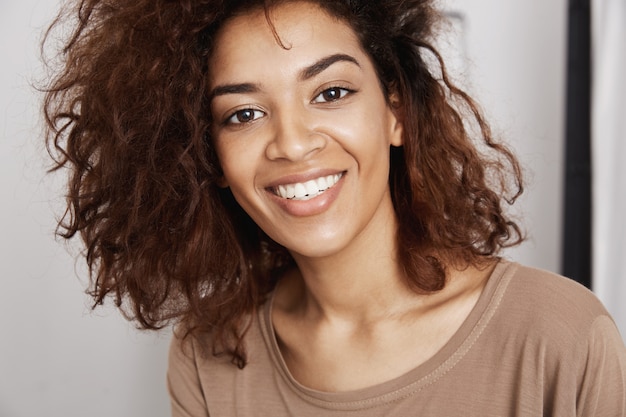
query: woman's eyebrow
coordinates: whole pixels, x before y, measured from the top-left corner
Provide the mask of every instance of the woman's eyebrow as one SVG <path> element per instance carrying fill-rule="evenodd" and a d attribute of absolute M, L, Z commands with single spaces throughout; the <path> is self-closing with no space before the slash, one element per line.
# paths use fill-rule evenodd
<path fill-rule="evenodd" d="M 255 84 L 251 83 L 242 83 L 238 84 L 227 84 L 219 85 L 212 89 L 209 93 L 208 97 L 210 102 L 214 98 L 218 96 L 230 94 L 240 94 L 251 93 L 259 91 L 259 87 Z"/>
<path fill-rule="evenodd" d="M 353 57 L 349 55 L 340 53 L 327 56 L 317 61 L 311 65 L 301 70 L 298 78 L 302 81 L 307 80 L 317 75 L 335 63 L 340 62 L 349 62 L 361 67 L 358 61 Z"/>
<path fill-rule="evenodd" d="M 360 65 L 356 58 L 346 54 L 333 54 L 322 58 L 310 65 L 304 68 L 299 73 L 298 78 L 301 82 L 307 80 L 319 74 L 337 62 L 347 62 L 352 63 L 360 68 Z M 253 83 L 239 83 L 237 84 L 226 84 L 218 85 L 210 91 L 208 97 L 210 101 L 219 96 L 231 94 L 242 94 L 258 92 L 260 89 L 258 85 Z"/>

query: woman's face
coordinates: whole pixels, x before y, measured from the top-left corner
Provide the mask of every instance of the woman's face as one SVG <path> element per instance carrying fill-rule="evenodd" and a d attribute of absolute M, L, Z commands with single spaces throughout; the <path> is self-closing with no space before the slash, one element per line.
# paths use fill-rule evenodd
<path fill-rule="evenodd" d="M 262 11 L 236 17 L 228 21 L 218 33 L 209 68 L 209 82 L 214 141 L 224 175 L 224 181 L 240 205 L 269 236 L 292 252 L 293 256 L 322 257 L 343 250 L 357 239 L 375 239 L 395 224 L 388 183 L 390 145 L 401 145 L 402 128 L 394 113 L 388 106 L 372 64 L 349 25 L 331 17 L 313 3 L 291 2 L 272 9 L 270 14 L 275 34 Z"/>

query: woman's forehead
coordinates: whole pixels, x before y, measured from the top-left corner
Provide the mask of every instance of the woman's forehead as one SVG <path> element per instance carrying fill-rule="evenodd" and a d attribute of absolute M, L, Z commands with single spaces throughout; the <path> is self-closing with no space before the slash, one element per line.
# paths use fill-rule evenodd
<path fill-rule="evenodd" d="M 304 2 L 292 2 L 271 8 L 269 15 L 262 10 L 253 11 L 229 19 L 216 34 L 214 46 L 210 62 L 210 73 L 214 76 L 225 73 L 233 74 L 250 72 L 265 64 L 275 68 L 282 63 L 289 63 L 306 65 L 306 61 L 315 61 L 316 57 L 340 53 L 351 55 L 363 55 L 358 38 L 349 25 L 330 15 L 326 11 L 315 4 Z M 244 68 L 241 63 L 252 65 Z M 280 68 L 277 70 L 286 70 L 289 68 Z"/>

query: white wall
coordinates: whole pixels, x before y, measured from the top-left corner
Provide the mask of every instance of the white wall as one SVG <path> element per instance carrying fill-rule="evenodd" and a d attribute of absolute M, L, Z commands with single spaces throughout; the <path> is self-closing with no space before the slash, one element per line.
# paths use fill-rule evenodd
<path fill-rule="evenodd" d="M 125 417 L 146 416 L 163 417 L 169 415 L 169 403 L 165 387 L 165 371 L 168 336 L 138 333 L 110 307 L 90 314 L 87 297 L 83 294 L 84 274 L 80 280 L 75 271 L 83 266 L 75 263 L 65 247 L 53 239 L 54 223 L 53 210 L 59 211 L 62 195 L 57 185 L 61 179 L 45 175 L 46 155 L 38 126 L 38 97 L 28 85 L 38 71 L 38 40 L 44 23 L 54 15 L 55 3 L 48 0 L 19 0 L 0 3 L 0 188 L 0 280 L 0 417 L 95 417 L 114 416 Z"/>
<path fill-rule="evenodd" d="M 464 79 L 471 93 L 481 104 L 496 133 L 516 151 L 526 170 L 526 189 L 515 210 L 530 239 L 521 246 L 507 251 L 507 257 L 527 264 L 556 272 L 560 271 L 560 245 L 562 210 L 562 155 L 564 129 L 566 28 L 567 0 L 500 1 L 496 0 L 442 0 L 443 9 L 460 12 L 464 17 L 463 31 L 466 61 Z"/>
<path fill-rule="evenodd" d="M 503 136 L 516 149 L 527 169 L 528 184 L 525 197 L 520 201 L 522 218 L 531 239 L 519 248 L 508 251 L 508 256 L 518 261 L 560 273 L 560 244 L 562 224 L 562 193 L 564 144 L 567 24 L 567 0 L 512 2 L 500 2 L 493 0 L 443 0 L 444 9 L 459 11 L 465 15 L 466 79 Z M 626 19 L 626 6 L 623 0 L 593 0 L 594 98 L 593 127 L 594 251 L 593 288 L 613 316 L 622 334 L 626 336 L 626 276 L 625 222 L 623 216 L 626 199 L 624 159 L 626 114 L 623 75 L 626 64 L 624 23 Z"/>
<path fill-rule="evenodd" d="M 626 232 L 626 166 L 623 161 L 626 156 L 626 84 L 623 79 L 626 69 L 626 3 L 622 0 L 592 0 L 593 29 L 592 47 L 594 64 L 593 71 L 592 154 L 593 178 L 592 187 L 594 198 L 593 203 L 593 267 L 594 289 L 616 320 L 624 337 L 626 333 Z"/>
<path fill-rule="evenodd" d="M 57 416 L 61 417 L 138 416 L 165 417 L 169 412 L 164 382 L 168 336 L 136 332 L 110 306 L 90 314 L 87 297 L 83 295 L 84 275 L 63 246 L 53 239 L 53 211 L 60 208 L 58 180 L 45 175 L 45 154 L 37 124 L 38 98 L 27 85 L 38 69 L 37 52 L 38 37 L 45 21 L 53 14 L 54 2 L 43 0 L 22 0 L 0 4 L 0 35 L 2 62 L 0 73 L 0 220 L 0 276 L 2 280 L 0 295 L 0 417 Z M 526 194 L 520 203 L 524 223 L 532 239 L 520 248 L 510 252 L 510 256 L 523 262 L 556 271 L 559 266 L 559 241 L 561 222 L 561 153 L 563 130 L 565 23 L 565 0 L 510 2 L 495 0 L 450 0 L 443 3 L 447 8 L 461 11 L 466 14 L 467 76 L 472 85 L 470 89 L 482 103 L 499 133 L 517 149 L 530 174 Z"/>

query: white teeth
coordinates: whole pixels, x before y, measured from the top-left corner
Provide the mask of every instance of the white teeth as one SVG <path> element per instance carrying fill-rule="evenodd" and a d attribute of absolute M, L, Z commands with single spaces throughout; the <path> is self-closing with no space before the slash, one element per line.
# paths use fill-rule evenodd
<path fill-rule="evenodd" d="M 303 184 L 299 183 L 298 183 L 294 185 L 295 191 L 295 198 L 301 198 L 306 196 L 307 195 L 307 191 L 305 186 Z"/>
<path fill-rule="evenodd" d="M 321 189 L 322 188 L 318 188 L 318 184 L 313 180 L 309 180 L 311 181 L 307 181 L 304 185 L 306 189 L 306 194 L 309 195 L 313 195 L 318 193 Z"/>
<path fill-rule="evenodd" d="M 283 198 L 289 199 L 306 200 L 310 199 L 320 194 L 335 185 L 344 174 L 336 174 L 323 177 L 321 177 L 314 180 L 310 180 L 304 183 L 300 183 L 280 185 L 274 189 L 277 195 Z"/>
<path fill-rule="evenodd" d="M 291 196 L 286 198 L 293 198 L 295 195 L 295 188 L 293 184 L 290 184 L 286 186 L 286 195 Z"/>

